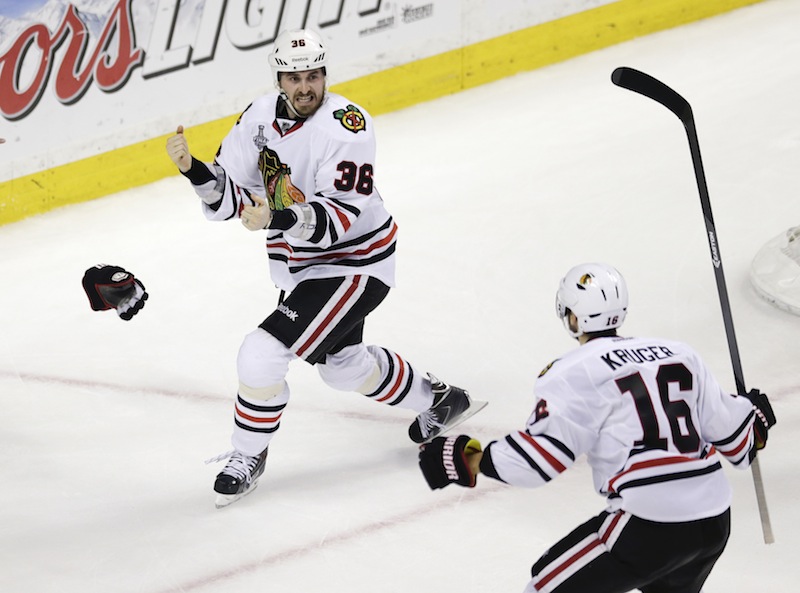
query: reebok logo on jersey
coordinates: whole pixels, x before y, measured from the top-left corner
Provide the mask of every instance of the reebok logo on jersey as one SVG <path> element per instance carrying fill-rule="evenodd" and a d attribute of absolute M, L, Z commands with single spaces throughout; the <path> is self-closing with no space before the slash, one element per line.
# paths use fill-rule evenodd
<path fill-rule="evenodd" d="M 292 321 L 296 321 L 299 315 L 296 311 L 289 309 L 285 304 L 279 304 L 276 310 L 285 315 L 288 319 Z"/>
<path fill-rule="evenodd" d="M 460 478 L 453 459 L 454 449 L 454 444 L 457 437 L 451 436 L 446 438 L 443 445 L 442 454 L 443 458 L 442 462 L 448 479 L 453 480 L 457 480 Z"/>

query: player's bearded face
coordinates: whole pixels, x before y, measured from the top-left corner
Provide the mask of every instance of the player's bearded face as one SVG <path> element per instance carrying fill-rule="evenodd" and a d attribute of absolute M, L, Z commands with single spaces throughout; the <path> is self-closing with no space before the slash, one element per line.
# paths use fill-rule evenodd
<path fill-rule="evenodd" d="M 324 97 L 325 87 L 325 77 L 321 68 L 315 70 L 300 72 L 285 73 L 281 75 L 280 86 L 287 96 L 293 107 L 298 114 L 305 117 L 312 115 L 320 106 Z"/>

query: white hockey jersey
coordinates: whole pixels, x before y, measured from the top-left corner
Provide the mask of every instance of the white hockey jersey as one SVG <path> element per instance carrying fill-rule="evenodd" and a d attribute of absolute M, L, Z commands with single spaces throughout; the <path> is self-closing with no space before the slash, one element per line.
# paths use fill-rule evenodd
<path fill-rule="evenodd" d="M 258 98 L 247 108 L 222 142 L 216 157 L 217 191 L 223 194 L 217 202 L 203 204 L 205 216 L 212 221 L 238 218 L 244 205 L 252 205 L 251 193 L 266 197 L 272 209 L 278 211 L 303 203 L 313 205 L 316 226 L 313 236 L 305 240 L 278 230 L 268 230 L 266 241 L 272 279 L 279 288 L 290 291 L 302 280 L 360 274 L 376 277 L 389 286 L 394 286 L 397 225 L 385 208 L 374 182 L 376 148 L 372 119 L 365 110 L 337 94 L 327 93 L 318 111 L 308 119 L 297 121 L 278 117 L 279 94 L 275 93 Z M 220 182 L 220 166 L 224 173 L 224 184 Z"/>
<path fill-rule="evenodd" d="M 683 343 L 661 339 L 608 337 L 594 339 L 546 367 L 535 383 L 536 406 L 525 428 L 487 446 L 481 468 L 486 474 L 513 485 L 532 487 L 543 485 L 570 467 L 584 453 L 592 469 L 595 489 L 608 499 L 610 510 L 622 509 L 644 519 L 662 522 L 682 522 L 715 516 L 725 511 L 731 504 L 731 490 L 720 463 L 721 455 L 739 468 L 748 468 L 754 443 L 752 427 L 755 412 L 749 399 L 725 393 L 695 351 Z"/>

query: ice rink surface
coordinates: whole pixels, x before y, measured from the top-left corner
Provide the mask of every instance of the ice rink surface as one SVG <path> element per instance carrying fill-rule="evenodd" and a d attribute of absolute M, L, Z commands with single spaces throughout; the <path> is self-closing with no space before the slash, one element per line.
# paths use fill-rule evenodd
<path fill-rule="evenodd" d="M 417 468 L 416 449 L 405 434 L 414 414 L 327 389 L 314 369 L 296 361 L 288 378 L 293 393 L 259 487 L 253 494 L 225 510 L 215 510 L 212 482 L 222 465 L 204 465 L 204 460 L 229 449 L 238 343 L 273 307 L 278 296 L 268 277 L 262 234 L 204 219 L 189 183 L 177 175 L 161 182 L 0 227 L 0 405 L 0 591 L 19 593 L 215 593 L 241 591 L 355 593 L 519 593 L 527 583 L 530 566 L 551 543 L 603 508 L 584 459 L 554 482 L 538 490 L 513 489 L 482 477 L 477 488 L 429 491 Z M 777 543 L 763 544 L 751 475 L 725 466 L 735 490 L 732 540 L 705 587 L 706 593 L 796 592 L 798 584 L 800 461 L 796 453 L 800 422 L 800 320 L 757 299 L 746 277 L 752 257 L 766 241 L 800 220 L 800 1 L 770 1 L 378 118 L 378 186 L 400 226 L 398 286 L 367 324 L 366 341 L 391 348 L 419 367 L 467 389 L 491 405 L 462 428 L 485 443 L 523 426 L 532 406 L 532 385 L 541 368 L 575 345 L 554 315 L 554 293 L 561 275 L 576 262 L 598 260 L 614 264 L 626 275 L 632 297 L 624 333 L 686 340 L 704 356 L 724 386 L 735 387 L 686 137 L 678 119 L 658 104 L 610 83 L 612 69 L 625 65 L 650 73 L 679 91 L 694 108 L 747 386 L 770 393 L 779 422 L 760 460 Z M 85 269 L 99 262 L 122 265 L 141 278 L 152 297 L 131 322 L 91 310 L 79 283 Z"/>

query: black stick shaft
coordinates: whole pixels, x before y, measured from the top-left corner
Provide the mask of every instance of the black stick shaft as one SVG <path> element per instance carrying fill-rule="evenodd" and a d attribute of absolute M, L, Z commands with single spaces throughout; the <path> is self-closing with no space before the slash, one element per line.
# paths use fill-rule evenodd
<path fill-rule="evenodd" d="M 628 67 L 621 67 L 614 70 L 611 77 L 614 84 L 643 95 L 663 105 L 678 117 L 684 125 L 687 136 L 699 194 L 724 324 L 737 392 L 742 395 L 747 393 L 728 295 L 718 238 L 712 212 L 709 194 L 703 166 L 693 113 L 690 104 L 678 93 L 662 82 L 647 74 Z M 769 544 L 774 542 L 774 538 L 766 500 L 758 457 L 751 462 L 752 473 L 765 543 Z"/>
<path fill-rule="evenodd" d="M 747 393 L 729 300 L 718 237 L 713 217 L 700 151 L 698 139 L 693 117 L 688 122 L 684 122 L 688 139 L 697 182 L 705 225 L 724 323 L 737 392 L 742 395 Z"/>
<path fill-rule="evenodd" d="M 736 338 L 722 262 L 718 237 L 715 226 L 693 113 L 690 105 L 682 96 L 660 81 L 647 74 L 631 68 L 621 67 L 612 72 L 612 80 L 616 85 L 641 94 L 658 102 L 675 114 L 683 123 L 688 139 L 704 220 L 726 334 L 737 392 L 744 395 L 747 391 L 744 380 L 738 345 Z"/>

